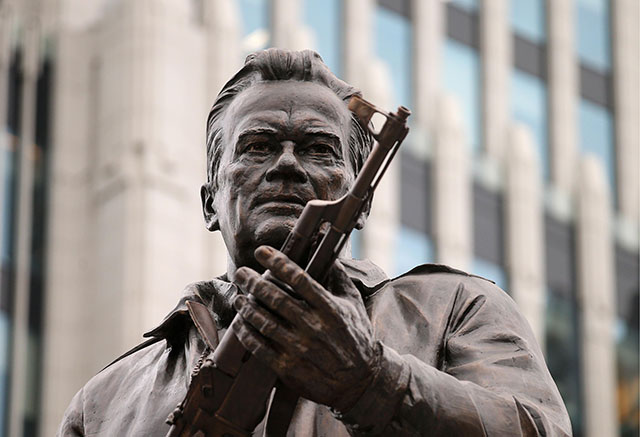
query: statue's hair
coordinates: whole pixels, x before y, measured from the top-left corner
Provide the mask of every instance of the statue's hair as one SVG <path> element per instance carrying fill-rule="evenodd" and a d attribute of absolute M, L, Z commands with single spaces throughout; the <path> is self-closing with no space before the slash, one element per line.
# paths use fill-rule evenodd
<path fill-rule="evenodd" d="M 218 95 L 208 115 L 206 140 L 207 154 L 207 182 L 211 189 L 217 189 L 217 175 L 223 148 L 222 139 L 222 120 L 226 109 L 237 95 L 254 84 L 261 82 L 293 80 L 315 82 L 328 87 L 332 91 L 347 104 L 352 96 L 361 94 L 359 90 L 336 77 L 323 62 L 319 54 L 311 50 L 293 51 L 272 48 L 248 55 L 243 66 L 224 86 Z M 369 133 L 361 126 L 356 117 L 352 113 L 351 120 L 349 145 L 349 159 L 356 175 L 361 168 L 372 147 L 372 139 Z"/>

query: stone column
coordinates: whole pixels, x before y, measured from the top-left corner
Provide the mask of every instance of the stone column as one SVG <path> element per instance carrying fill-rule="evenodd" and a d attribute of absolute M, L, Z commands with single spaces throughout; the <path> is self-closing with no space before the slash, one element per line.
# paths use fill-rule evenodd
<path fill-rule="evenodd" d="M 314 49 L 314 42 L 311 33 L 303 23 L 301 6 L 301 2 L 297 0 L 272 0 L 271 20 L 272 34 L 272 38 L 271 45 L 275 47 L 299 50 L 310 48 Z"/>
<path fill-rule="evenodd" d="M 612 7 L 613 75 L 615 126 L 619 209 L 622 216 L 631 226 L 635 225 L 637 233 L 637 224 L 640 219 L 640 173 L 638 169 L 640 161 L 640 130 L 638 122 L 640 118 L 639 86 L 640 68 L 640 39 L 638 23 L 638 17 L 640 13 L 640 3 L 635 0 L 618 0 L 611 3 Z"/>
<path fill-rule="evenodd" d="M 373 39 L 373 33 L 374 13 L 376 5 L 375 1 L 371 0 L 351 0 L 343 2 L 344 12 L 344 21 L 343 25 L 344 39 L 343 56 L 345 80 L 349 83 L 362 89 L 367 75 L 373 53 L 372 43 Z"/>
<path fill-rule="evenodd" d="M 574 183 L 576 162 L 578 158 L 577 149 L 577 127 L 576 104 L 579 97 L 579 74 L 574 39 L 574 0 L 547 0 L 546 5 L 547 11 L 548 33 L 547 55 L 548 63 L 549 151 L 551 178 L 553 185 L 568 196 L 572 191 Z"/>
<path fill-rule="evenodd" d="M 577 270 L 579 305 L 581 310 L 582 382 L 584 400 L 585 436 L 593 437 L 617 435 L 616 401 L 615 348 L 613 328 L 615 324 L 615 290 L 613 271 L 614 259 L 611 226 L 611 200 L 604 171 L 600 162 L 593 156 L 589 155 L 582 160 L 577 188 Z"/>
<path fill-rule="evenodd" d="M 506 174 L 505 195 L 506 249 L 506 266 L 510 283 L 510 293 L 529 322 L 538 341 L 543 349 L 545 324 L 544 313 L 545 298 L 544 247 L 544 227 L 542 193 L 542 185 L 539 158 L 536 154 L 531 132 L 524 125 L 517 124 L 511 126 L 505 164 Z"/>
<path fill-rule="evenodd" d="M 395 271 L 395 244 L 398 231 L 400 205 L 399 204 L 399 159 L 395 159 L 390 165 L 375 192 L 372 209 L 364 230 L 362 241 L 364 258 L 368 258 L 379 266 L 389 275 L 393 275 Z M 369 72 L 368 76 L 364 78 L 363 91 L 365 98 L 382 108 L 394 110 L 391 106 L 390 74 L 387 67 L 380 59 L 372 58 L 368 63 Z"/>
<path fill-rule="evenodd" d="M 433 189 L 434 237 L 437 262 L 446 264 L 459 269 L 467 270 L 471 267 L 472 249 L 472 183 L 469 151 L 461 117 L 461 110 L 452 96 L 444 95 L 438 101 L 436 108 L 438 117 L 436 122 L 433 161 Z"/>
<path fill-rule="evenodd" d="M 16 228 L 13 238 L 16 252 L 14 301 L 13 300 L 13 321 L 11 363 L 12 374 L 10 388 L 9 435 L 18 436 L 23 435 L 24 411 L 27 387 L 27 360 L 29 304 L 30 294 L 32 221 L 35 151 L 35 124 L 38 66 L 40 49 L 39 44 L 39 29 L 35 17 L 25 17 L 26 24 L 23 30 L 23 62 L 21 66 L 23 78 L 21 101 L 21 122 L 19 148 L 19 171 Z"/>
<path fill-rule="evenodd" d="M 95 57 L 98 64 L 95 153 L 92 184 L 92 191 L 95 234 L 96 267 L 94 304 L 109 315 L 97 320 L 98 332 L 110 334 L 95 355 L 96 362 L 108 362 L 115 354 L 140 342 L 141 334 L 158 323 L 175 304 L 185 284 L 202 278 L 205 271 L 199 187 L 204 180 L 204 132 L 206 116 L 205 34 L 191 22 L 190 3 L 180 0 L 141 0 L 116 3 L 104 18 L 97 37 Z"/>
<path fill-rule="evenodd" d="M 46 256 L 46 301 L 43 330 L 44 344 L 41 436 L 55 435 L 64 411 L 72 397 L 99 368 L 92 360 L 91 345 L 103 341 L 94 336 L 93 309 L 91 303 L 96 288 L 91 276 L 96 254 L 90 245 L 92 232 L 103 232 L 91 227 L 89 190 L 90 174 L 88 163 L 93 152 L 90 116 L 95 110 L 96 101 L 92 99 L 90 65 L 92 39 L 89 34 L 62 30 L 57 34 L 53 83 L 55 97 L 52 101 L 52 130 Z"/>
<path fill-rule="evenodd" d="M 480 15 L 480 43 L 482 59 L 482 82 L 483 86 L 482 101 L 483 137 L 484 149 L 489 156 L 497 162 L 501 162 L 504 152 L 508 126 L 507 121 L 509 117 L 509 92 L 510 74 L 512 67 L 512 40 L 509 23 L 509 0 L 483 0 Z"/>
<path fill-rule="evenodd" d="M 241 39 L 240 19 L 235 0 L 205 0 L 206 49 L 206 77 L 207 97 L 202 108 L 202 143 L 199 157 L 203 165 L 201 184 L 206 181 L 206 150 L 204 138 L 206 115 L 213 104 L 217 95 L 225 84 L 243 65 Z M 207 270 L 204 277 L 212 277 L 222 274 L 226 271 L 227 253 L 220 232 L 210 233 L 204 228 L 204 220 L 199 225 L 201 232 L 201 238 L 205 243 L 205 258 L 207 262 Z"/>
<path fill-rule="evenodd" d="M 440 84 L 441 54 L 442 39 L 445 34 L 445 3 L 440 0 L 412 0 L 413 60 L 413 83 L 412 124 L 426 131 L 435 117 L 434 110 Z"/>

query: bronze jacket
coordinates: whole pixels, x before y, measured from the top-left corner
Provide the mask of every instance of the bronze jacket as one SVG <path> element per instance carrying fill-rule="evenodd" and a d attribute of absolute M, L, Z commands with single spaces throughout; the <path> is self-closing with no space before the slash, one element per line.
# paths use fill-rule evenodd
<path fill-rule="evenodd" d="M 565 407 L 545 364 L 542 353 L 528 324 L 507 294 L 491 282 L 442 265 L 422 265 L 391 281 L 369 261 L 342 261 L 352 279 L 361 292 L 377 338 L 384 346 L 382 370 L 350 411 L 340 416 L 323 406 L 302 399 L 299 403 L 287 436 L 326 436 L 571 436 L 571 427 Z M 74 397 L 65 414 L 58 436 L 165 436 L 169 428 L 164 421 L 185 396 L 192 369 L 205 348 L 184 305 L 188 299 L 208 304 L 222 332 L 234 316 L 230 301 L 237 291 L 234 285 L 221 278 L 189 285 L 178 305 L 157 328 L 144 335 L 149 339 L 108 366 L 88 382 Z"/>

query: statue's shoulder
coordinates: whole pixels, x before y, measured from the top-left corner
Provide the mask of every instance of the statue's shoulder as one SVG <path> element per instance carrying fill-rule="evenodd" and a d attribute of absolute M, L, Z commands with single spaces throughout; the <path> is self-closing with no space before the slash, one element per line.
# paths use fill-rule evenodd
<path fill-rule="evenodd" d="M 510 299 L 507 293 L 495 284 L 492 280 L 443 264 L 428 263 L 417 266 L 410 270 L 387 281 L 378 288 L 375 294 L 383 294 L 388 293 L 407 296 L 414 298 L 418 301 L 428 302 L 432 303 L 436 300 L 449 301 L 452 295 L 462 294 L 472 299 L 482 295 L 482 299 L 497 300 Z"/>

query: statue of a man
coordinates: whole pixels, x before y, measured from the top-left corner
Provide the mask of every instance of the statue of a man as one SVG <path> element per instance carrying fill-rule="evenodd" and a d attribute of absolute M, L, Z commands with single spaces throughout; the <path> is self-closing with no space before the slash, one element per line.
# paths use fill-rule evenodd
<path fill-rule="evenodd" d="M 250 55 L 242 69 L 224 86 L 209 115 L 207 127 L 207 181 L 200 190 L 207 229 L 221 232 L 228 251 L 227 273 L 222 277 L 188 286 L 181 301 L 157 328 L 146 334 L 149 339 L 114 362 L 89 381 L 69 405 L 58 435 L 64 436 L 164 436 L 168 430 L 165 419 L 185 395 L 192 371 L 205 346 L 186 309 L 185 302 L 191 300 L 208 305 L 221 335 L 238 311 L 237 332 L 242 345 L 275 371 L 282 382 L 301 396 L 287 435 L 302 436 L 416 436 L 554 436 L 571 434 L 568 415 L 530 328 L 510 297 L 491 282 L 441 265 L 422 265 L 392 280 L 370 262 L 342 258 L 329 273 L 325 289 L 278 250 L 305 205 L 311 199 L 337 199 L 348 190 L 371 147 L 371 140 L 347 108 L 347 101 L 359 92 L 333 75 L 314 51 L 293 52 L 272 49 Z M 268 268 L 303 299 L 297 300 L 259 275 Z M 358 221 L 361 228 L 366 220 L 366 211 Z"/>

